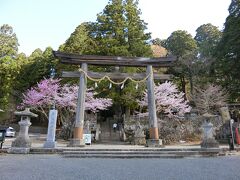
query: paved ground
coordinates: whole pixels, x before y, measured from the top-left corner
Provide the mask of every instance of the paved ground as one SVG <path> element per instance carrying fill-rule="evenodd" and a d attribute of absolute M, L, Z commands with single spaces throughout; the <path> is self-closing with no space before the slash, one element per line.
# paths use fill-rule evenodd
<path fill-rule="evenodd" d="M 57 154 L 51 155 L 29 155 L 0 154 L 0 180 L 40 180 L 44 179 L 49 180 L 69 180 L 73 179 L 90 180 L 113 180 L 117 179 L 124 180 L 143 180 L 147 179 L 152 180 L 163 180 L 167 179 L 172 180 L 196 180 L 236 180 L 240 179 L 239 168 L 240 160 L 240 156 L 231 156 L 211 158 L 195 158 L 173 159 L 98 159 L 92 158 L 88 159 L 72 158 L 65 158 L 62 156 Z M 120 145 L 93 144 L 84 148 L 94 148 L 98 149 L 107 148 L 118 148 L 145 148 L 144 146 Z M 32 147 L 38 148 L 42 148 L 46 139 L 46 135 L 34 134 L 30 136 L 32 143 Z M 166 146 L 166 148 L 200 148 L 200 145 L 179 144 L 174 146 Z M 2 147 L 6 149 L 10 147 L 14 138 L 7 138 Z M 62 140 L 58 140 L 57 148 L 67 148 L 68 142 Z M 229 148 L 225 144 L 224 148 Z"/>
<path fill-rule="evenodd" d="M 239 170 L 240 158 L 239 156 L 230 156 L 213 158 L 171 159 L 96 159 L 92 158 L 88 159 L 68 158 L 64 158 L 59 155 L 14 155 L 9 154 L 5 155 L 0 155 L 0 180 L 40 180 L 44 179 L 49 180 L 107 180 L 147 180 L 145 179 L 154 180 L 239 180 L 240 178 Z"/>
<path fill-rule="evenodd" d="M 124 147 L 121 143 L 120 145 L 116 144 L 112 145 L 113 144 L 98 144 L 94 143 L 89 146 L 90 145 L 86 145 L 84 148 L 89 149 L 87 148 L 104 149 L 107 147 L 107 148 L 116 149 L 122 148 L 131 149 L 139 148 L 141 149 L 146 148 L 145 146 L 131 145 L 124 145 Z M 32 142 L 32 147 L 35 148 L 42 148 L 44 143 L 46 140 L 46 134 L 30 134 L 30 138 Z M 172 149 L 179 148 L 184 148 L 182 149 L 189 148 L 200 148 L 200 145 L 198 144 L 179 143 L 174 145 L 165 146 L 165 148 L 174 148 Z M 57 148 L 61 149 L 62 148 L 67 148 L 71 149 L 71 147 L 67 147 L 69 143 L 69 141 L 59 140 L 57 140 Z M 3 143 L 3 148 L 10 148 L 12 141 L 16 138 L 6 138 L 4 145 Z M 221 145 L 221 148 L 229 148 L 229 146 L 227 145 Z"/>

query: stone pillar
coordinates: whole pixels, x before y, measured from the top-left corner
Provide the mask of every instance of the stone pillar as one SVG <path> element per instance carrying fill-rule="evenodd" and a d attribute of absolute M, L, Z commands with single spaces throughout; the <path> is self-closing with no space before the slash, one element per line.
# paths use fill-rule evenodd
<path fill-rule="evenodd" d="M 47 138 L 46 142 L 45 142 L 43 147 L 46 148 L 54 148 L 56 147 L 56 143 L 55 138 L 56 130 L 57 114 L 57 110 L 52 110 L 54 109 L 50 110 L 49 114 L 48 129 Z"/>
<path fill-rule="evenodd" d="M 201 148 L 219 148 L 219 144 L 215 139 L 213 135 L 213 124 L 209 122 L 204 122 L 203 126 L 202 124 L 203 130 L 203 140 L 201 144 Z"/>
<path fill-rule="evenodd" d="M 98 141 L 99 141 L 100 128 L 100 124 L 97 124 L 96 131 L 95 140 Z"/>
<path fill-rule="evenodd" d="M 29 153 L 31 146 L 31 142 L 28 134 L 29 126 L 31 125 L 30 118 L 31 117 L 22 116 L 21 121 L 18 123 L 20 127 L 19 135 L 17 137 L 12 143 L 10 151 L 12 153 Z"/>
<path fill-rule="evenodd" d="M 154 89 L 154 85 L 153 74 L 152 65 L 148 65 L 147 68 L 147 74 L 150 74 L 147 81 L 148 99 L 148 103 L 149 119 L 149 128 L 150 138 L 151 139 L 147 140 L 147 146 L 154 147 L 158 147 L 162 145 L 162 141 L 160 139 L 159 141 L 158 126 L 156 110 L 155 98 Z"/>
<path fill-rule="evenodd" d="M 73 146 L 74 147 L 76 146 L 81 147 L 85 146 L 85 143 L 83 135 L 84 118 L 85 106 L 85 99 L 87 80 L 85 74 L 82 72 L 81 71 L 79 86 L 78 94 L 76 118 L 75 123 L 73 138 L 70 142 L 69 146 Z M 81 68 L 83 70 L 86 72 L 87 72 L 87 63 L 82 63 Z"/>

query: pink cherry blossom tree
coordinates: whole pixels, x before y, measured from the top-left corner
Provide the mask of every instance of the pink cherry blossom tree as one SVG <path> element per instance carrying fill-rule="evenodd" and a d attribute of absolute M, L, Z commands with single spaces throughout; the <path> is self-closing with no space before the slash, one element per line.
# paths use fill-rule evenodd
<path fill-rule="evenodd" d="M 78 86 L 72 85 L 67 84 L 63 85 L 60 84 L 61 79 L 44 79 L 35 86 L 26 91 L 23 95 L 23 100 L 19 107 L 22 108 L 29 107 L 43 114 L 47 119 L 48 117 L 47 113 L 53 104 L 57 110 L 58 109 L 61 116 L 61 121 L 64 121 L 64 115 L 68 114 L 67 117 L 74 114 L 76 109 L 77 103 L 77 98 Z M 96 98 L 93 89 L 88 89 L 86 93 L 85 106 L 86 110 L 89 110 L 94 113 L 100 110 L 104 110 L 108 108 L 108 107 L 112 105 L 112 100 L 108 98 Z"/>
<path fill-rule="evenodd" d="M 188 104 L 188 100 L 187 102 L 184 98 L 184 93 L 180 92 L 174 84 L 170 82 L 166 82 L 155 86 L 154 93 L 155 91 L 156 105 L 156 109 L 158 114 L 162 114 L 160 113 L 167 115 L 168 117 L 179 116 L 183 116 L 185 113 L 190 112 L 191 108 Z M 143 98 L 139 103 L 141 107 L 147 107 L 148 103 L 147 94 L 147 92 L 145 92 L 145 96 Z M 147 113 L 138 114 L 143 116 L 149 114 Z"/>

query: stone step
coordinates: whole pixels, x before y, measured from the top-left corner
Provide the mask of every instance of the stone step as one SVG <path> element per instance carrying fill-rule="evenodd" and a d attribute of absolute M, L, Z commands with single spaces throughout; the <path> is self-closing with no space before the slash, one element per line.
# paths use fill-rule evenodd
<path fill-rule="evenodd" d="M 63 154 L 174 154 L 181 155 L 186 154 L 191 155 L 208 154 L 216 154 L 216 152 L 196 151 L 123 151 L 125 150 L 121 151 L 90 151 L 87 150 L 83 151 L 63 151 L 62 155 Z"/>
<path fill-rule="evenodd" d="M 176 155 L 160 154 L 162 155 L 146 154 L 148 155 L 136 154 L 103 154 L 105 155 L 99 154 L 67 154 L 62 157 L 67 158 L 119 158 L 123 159 L 123 158 L 127 159 L 134 158 L 174 158 L 172 159 L 180 158 L 184 158 L 184 156 Z"/>
<path fill-rule="evenodd" d="M 105 138 L 109 139 L 118 137 L 119 139 L 119 136 L 114 136 L 110 135 L 108 136 L 100 136 L 101 138 Z"/>
<path fill-rule="evenodd" d="M 144 150 L 134 150 L 130 149 L 126 150 L 112 150 L 114 149 L 108 150 L 89 150 L 85 149 L 85 150 L 74 151 L 70 150 L 63 151 L 61 154 L 65 157 L 79 157 L 83 158 L 84 157 L 88 158 L 92 157 L 113 158 L 160 158 L 169 158 L 173 157 L 177 158 L 188 157 L 209 157 L 218 156 L 220 152 L 221 151 L 212 151 L 208 150 L 208 151 L 203 150 L 193 151 L 188 150 L 182 151 L 169 151 L 165 150 L 165 151 Z"/>
<path fill-rule="evenodd" d="M 173 152 L 171 151 L 178 152 L 194 151 L 201 152 L 219 152 L 222 150 L 219 148 L 204 149 L 198 148 L 157 148 L 145 147 L 133 148 L 135 147 L 129 148 L 113 148 L 105 146 L 107 147 L 105 148 L 93 148 L 89 147 L 85 148 L 71 148 L 71 151 L 118 151 L 116 152 L 123 151 L 128 151 L 126 152 L 132 151 L 136 152 L 137 151 L 144 152 L 142 151 L 153 152 Z M 64 149 L 64 151 L 67 151 L 67 149 Z M 110 146 L 109 144 L 108 146 Z"/>
<path fill-rule="evenodd" d="M 120 140 L 120 136 L 118 132 L 116 133 L 101 133 L 99 137 L 100 137 L 101 140 Z"/>
<path fill-rule="evenodd" d="M 106 136 L 101 136 L 98 138 L 103 139 L 107 139 L 112 140 L 110 139 L 114 140 L 112 139 L 116 140 L 120 140 L 120 137 L 118 136 L 110 136 L 112 137 Z"/>
<path fill-rule="evenodd" d="M 50 154 L 55 153 L 60 154 L 64 157 L 69 157 L 90 158 L 90 157 L 95 158 L 147 158 L 171 158 L 194 157 L 203 157 L 224 156 L 225 152 L 220 149 L 217 148 L 213 149 L 203 149 L 197 148 L 193 149 L 163 148 L 126 148 L 122 149 L 116 148 L 115 149 L 111 148 L 102 149 L 92 148 L 85 146 L 87 147 L 81 148 L 76 147 L 74 148 L 47 149 L 41 148 L 32 148 L 30 149 L 30 153 L 35 154 Z"/>

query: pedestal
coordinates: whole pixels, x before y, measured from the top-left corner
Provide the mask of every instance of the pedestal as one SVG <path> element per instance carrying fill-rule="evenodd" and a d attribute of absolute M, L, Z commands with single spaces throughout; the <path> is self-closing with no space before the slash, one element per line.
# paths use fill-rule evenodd
<path fill-rule="evenodd" d="M 46 142 L 44 144 L 44 148 L 54 148 L 56 147 L 56 143 L 55 138 L 56 130 L 57 114 L 57 110 L 50 110 L 49 115 L 48 129 L 47 138 Z"/>
<path fill-rule="evenodd" d="M 146 147 L 163 147 L 162 140 L 163 139 L 148 139 L 146 145 Z"/>
<path fill-rule="evenodd" d="M 69 143 L 68 147 L 84 147 L 85 145 L 85 139 L 70 139 L 70 143 Z"/>
<path fill-rule="evenodd" d="M 85 141 L 83 135 L 83 128 L 81 127 L 75 127 L 74 130 L 74 135 L 73 137 L 75 138 L 71 139 L 70 138 L 70 142 L 68 146 L 71 147 L 84 147 L 85 145 Z"/>
<path fill-rule="evenodd" d="M 25 154 L 29 152 L 30 151 L 31 143 L 28 133 L 29 127 L 31 124 L 31 123 L 28 118 L 25 120 L 21 120 L 18 124 L 20 125 L 20 129 L 18 137 L 12 142 L 11 148 L 9 152 L 12 153 L 16 153 Z"/>
<path fill-rule="evenodd" d="M 219 148 L 219 144 L 215 139 L 213 135 L 213 124 L 209 122 L 204 122 L 204 124 L 202 125 L 204 133 L 203 134 L 203 140 L 201 144 L 201 148 Z"/>
<path fill-rule="evenodd" d="M 12 142 L 12 147 L 16 147 L 29 148 L 31 147 L 31 143 L 28 133 L 29 127 L 31 124 L 32 123 L 28 120 L 23 120 L 18 123 L 20 125 L 20 129 L 18 137 Z"/>

